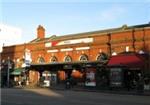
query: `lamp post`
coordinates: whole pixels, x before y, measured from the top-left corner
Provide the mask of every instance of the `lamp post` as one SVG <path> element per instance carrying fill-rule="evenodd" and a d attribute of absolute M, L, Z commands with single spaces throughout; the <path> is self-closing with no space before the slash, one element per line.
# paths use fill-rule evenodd
<path fill-rule="evenodd" d="M 9 78 L 11 66 L 10 59 L 8 56 L 7 67 L 7 87 L 9 87 L 10 78 Z"/>
<path fill-rule="evenodd" d="M 1 67 L 2 69 L 1 64 L 1 58 L 0 61 L 0 88 L 2 83 L 1 80 L 2 76 L 1 75 Z M 1 57 L 1 53 L 0 55 Z"/>
<path fill-rule="evenodd" d="M 26 85 L 29 85 L 29 72 L 28 68 L 30 67 L 30 64 L 32 60 L 31 55 L 31 53 L 29 49 L 25 49 L 25 54 L 24 52 L 25 56 L 24 54 L 25 58 L 25 67 L 26 81 Z"/>

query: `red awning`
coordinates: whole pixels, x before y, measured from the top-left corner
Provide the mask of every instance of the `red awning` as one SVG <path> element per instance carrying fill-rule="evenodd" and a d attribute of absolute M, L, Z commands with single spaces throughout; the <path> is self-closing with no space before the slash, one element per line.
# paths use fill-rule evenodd
<path fill-rule="evenodd" d="M 120 55 L 112 56 L 109 61 L 107 65 L 110 66 L 125 66 L 131 68 L 140 68 L 144 67 L 145 63 L 144 57 L 140 56 L 142 55 L 133 54 L 131 55 Z"/>

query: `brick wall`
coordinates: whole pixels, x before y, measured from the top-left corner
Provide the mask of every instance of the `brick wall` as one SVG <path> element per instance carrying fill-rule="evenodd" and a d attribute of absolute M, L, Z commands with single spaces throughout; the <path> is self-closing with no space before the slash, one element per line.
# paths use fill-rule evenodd
<path fill-rule="evenodd" d="M 49 63 L 52 56 L 56 56 L 58 60 L 58 62 L 64 62 L 64 59 L 66 55 L 72 56 L 71 57 L 73 61 L 79 61 L 79 59 L 82 54 L 86 54 L 88 56 L 89 60 L 90 61 L 94 61 L 97 59 L 96 58 L 100 52 L 103 52 L 109 55 L 114 52 L 119 53 L 123 52 L 125 51 L 127 46 L 129 47 L 129 51 L 134 51 L 138 52 L 141 50 L 145 51 L 145 52 L 149 53 L 148 64 L 148 69 L 150 69 L 150 28 L 143 28 L 141 29 L 132 29 L 125 31 L 123 29 L 123 31 L 108 33 L 104 33 L 102 34 L 98 33 L 94 35 L 90 35 L 88 36 L 89 38 L 93 38 L 93 43 L 83 43 L 71 45 L 65 45 L 52 47 L 46 48 L 44 42 L 36 43 L 28 43 L 19 45 L 4 47 L 3 46 L 2 59 L 7 59 L 9 55 L 9 57 L 14 60 L 15 58 L 15 60 L 23 58 L 25 49 L 29 49 L 31 51 L 32 63 L 37 63 L 38 58 L 41 56 L 44 58 L 47 63 Z M 32 83 L 33 82 L 38 82 L 36 81 L 32 81 L 33 78 L 31 77 L 34 77 L 34 79 L 37 79 L 39 74 L 35 73 L 31 73 L 30 75 Z M 91 49 L 83 50 L 76 50 L 77 47 L 88 47 Z M 67 48 L 71 48 L 74 50 L 72 51 L 65 51 L 61 52 L 60 50 L 62 49 L 66 49 Z M 52 53 L 46 51 L 50 50 L 53 50 L 56 49 L 59 51 Z M 85 38 L 87 38 L 88 37 L 86 35 Z M 84 38 L 83 35 L 82 38 Z"/>
<path fill-rule="evenodd" d="M 55 55 L 58 59 L 59 62 L 63 62 L 64 61 L 64 57 L 67 55 L 71 56 L 73 61 L 78 61 L 81 55 L 84 54 L 88 55 L 90 61 L 92 61 L 96 60 L 96 58 L 99 52 L 103 52 L 109 55 L 110 51 L 109 50 L 112 52 L 114 51 L 118 53 L 123 52 L 125 51 L 127 46 L 129 46 L 129 51 L 134 51 L 134 50 L 138 52 L 140 50 L 144 50 L 149 51 L 150 47 L 150 29 L 135 29 L 134 31 L 132 30 L 121 32 L 110 33 L 111 39 L 107 33 L 102 35 L 96 34 L 98 35 L 90 36 L 93 37 L 94 41 L 93 43 L 82 44 L 70 45 L 57 46 L 48 48 L 46 48 L 44 42 L 38 43 L 32 43 L 5 47 L 3 48 L 2 59 L 7 59 L 8 56 L 10 56 L 12 60 L 13 59 L 21 58 L 25 55 L 24 54 L 25 49 L 29 49 L 31 52 L 33 63 L 36 63 L 39 56 L 41 56 L 46 60 L 44 61 L 49 62 L 51 57 Z M 90 47 L 90 49 L 84 50 L 74 50 L 78 47 Z M 66 51 L 62 52 L 59 50 L 63 49 L 65 49 L 67 48 L 73 48 L 73 51 Z M 51 50 L 53 49 L 57 49 L 58 51 L 59 52 L 52 53 L 48 53 L 47 50 Z M 110 44 L 111 48 L 111 50 L 110 48 L 108 44 Z"/>

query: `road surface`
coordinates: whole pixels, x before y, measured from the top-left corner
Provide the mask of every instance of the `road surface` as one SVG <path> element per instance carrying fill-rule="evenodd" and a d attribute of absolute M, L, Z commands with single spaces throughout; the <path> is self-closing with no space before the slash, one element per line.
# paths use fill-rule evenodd
<path fill-rule="evenodd" d="M 111 94 L 105 93 L 87 92 L 76 91 L 66 90 L 62 91 L 58 90 L 42 89 L 1 89 L 1 105 L 150 105 L 150 96 L 143 96 L 129 95 Z"/>

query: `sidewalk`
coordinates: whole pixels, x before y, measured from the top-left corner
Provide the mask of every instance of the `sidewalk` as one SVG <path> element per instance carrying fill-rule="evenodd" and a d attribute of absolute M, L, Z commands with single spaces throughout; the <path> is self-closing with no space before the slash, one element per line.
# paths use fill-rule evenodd
<path fill-rule="evenodd" d="M 69 89 L 66 89 L 65 86 L 66 85 L 58 85 L 56 86 L 50 87 L 50 89 L 58 90 L 62 90 L 65 91 L 65 90 L 77 91 L 92 92 L 97 92 L 106 93 L 117 94 L 132 95 L 139 95 L 150 96 L 150 90 L 148 91 L 149 90 L 142 92 L 144 93 L 139 93 L 135 90 L 129 90 L 131 91 L 124 90 L 118 89 L 120 90 L 116 89 L 111 90 L 105 89 L 99 89 L 91 88 L 83 87 L 79 87 L 75 86 Z"/>
<path fill-rule="evenodd" d="M 95 92 L 108 93 L 114 94 L 118 94 L 131 95 L 137 95 L 150 96 L 150 91 L 145 91 L 142 93 L 136 93 L 138 92 L 134 90 L 134 91 L 120 90 L 103 90 L 91 89 L 93 90 L 85 89 L 71 89 L 74 91 L 82 91 Z"/>

